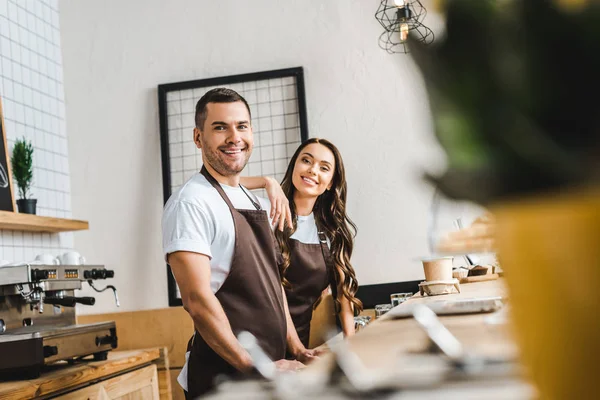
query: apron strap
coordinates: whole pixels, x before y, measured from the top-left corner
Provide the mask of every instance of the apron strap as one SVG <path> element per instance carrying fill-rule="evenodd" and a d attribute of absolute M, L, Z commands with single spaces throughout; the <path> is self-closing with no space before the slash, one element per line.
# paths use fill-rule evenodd
<path fill-rule="evenodd" d="M 317 232 L 323 256 L 329 275 L 330 286 L 332 291 L 332 295 L 334 299 L 334 305 L 337 298 L 337 277 L 334 263 L 332 259 L 330 251 L 327 244 L 327 238 L 324 232 L 318 229 L 318 232 Z M 336 316 L 337 321 L 337 314 L 339 311 L 335 306 Z M 320 227 L 317 225 L 318 228 Z"/>
<path fill-rule="evenodd" d="M 327 239 L 325 233 L 322 231 L 318 230 L 317 234 L 319 239 L 320 244 L 324 259 L 327 266 L 329 269 L 331 266 L 330 253 L 329 249 L 327 245 Z"/>
<path fill-rule="evenodd" d="M 239 186 L 244 193 L 248 198 L 256 209 L 256 210 L 260 210 L 262 209 L 260 204 L 253 199 L 244 187 L 240 184 Z"/>
<path fill-rule="evenodd" d="M 219 193 L 230 209 L 235 209 L 235 208 L 221 186 L 216 180 L 207 170 L 203 164 L 200 172 L 217 191 Z M 262 209 L 259 203 L 256 202 L 246 191 L 241 185 L 239 185 L 242 190 L 246 195 L 257 210 L 261 210 Z"/>

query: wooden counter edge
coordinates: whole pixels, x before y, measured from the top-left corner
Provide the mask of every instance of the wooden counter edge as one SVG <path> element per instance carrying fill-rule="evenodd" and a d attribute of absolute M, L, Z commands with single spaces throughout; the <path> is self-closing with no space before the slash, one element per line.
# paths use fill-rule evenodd
<path fill-rule="evenodd" d="M 159 348 L 141 350 L 123 351 L 109 351 L 109 359 L 105 361 L 92 361 L 47 372 L 39 378 L 31 380 L 0 382 L 0 397 L 4 400 L 17 400 L 25 398 L 32 398 L 54 394 L 63 393 L 69 390 L 73 390 L 90 382 L 95 381 L 124 372 L 160 359 L 161 353 Z"/>
<path fill-rule="evenodd" d="M 170 365 L 168 350 L 167 346 L 160 348 L 160 358 L 156 360 L 157 371 L 158 379 L 159 395 L 161 400 L 172 400 L 173 397 L 172 392 Z"/>

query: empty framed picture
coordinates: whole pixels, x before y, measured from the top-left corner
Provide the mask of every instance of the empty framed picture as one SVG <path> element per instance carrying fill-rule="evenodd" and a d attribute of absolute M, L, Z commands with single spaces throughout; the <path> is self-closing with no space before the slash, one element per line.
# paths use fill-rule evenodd
<path fill-rule="evenodd" d="M 202 155 L 193 142 L 195 107 L 198 100 L 209 90 L 219 87 L 226 87 L 234 90 L 244 97 L 248 103 L 251 111 L 254 136 L 254 149 L 242 176 L 271 176 L 281 182 L 290 159 L 299 145 L 308 138 L 308 132 L 303 70 L 301 67 L 284 69 L 164 84 L 158 86 L 162 168 L 164 203 L 172 193 L 202 168 Z M 167 265 L 167 274 L 169 282 L 169 306 L 182 306 L 180 294 L 170 270 Z"/>
<path fill-rule="evenodd" d="M 12 183 L 12 176 L 9 165 L 10 161 L 6 138 L 6 132 L 4 122 L 4 117 L 1 99 L 0 100 L 0 210 L 15 212 L 15 206 Z"/>

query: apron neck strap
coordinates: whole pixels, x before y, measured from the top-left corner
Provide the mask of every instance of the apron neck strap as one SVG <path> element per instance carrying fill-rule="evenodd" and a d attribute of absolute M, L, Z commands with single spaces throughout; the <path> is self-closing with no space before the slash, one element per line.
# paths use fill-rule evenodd
<path fill-rule="evenodd" d="M 226 203 L 230 209 L 235 209 L 235 208 L 221 186 L 216 180 L 208 171 L 204 165 L 203 165 L 200 172 L 208 181 L 218 192 Z M 257 211 L 262 209 L 259 203 L 256 202 L 246 191 L 240 184 L 239 187 L 243 192 L 249 199 Z"/>
<path fill-rule="evenodd" d="M 244 192 L 255 208 L 257 210 L 261 210 L 262 208 L 260 204 L 251 197 L 251 196 L 244 187 L 240 184 L 239 186 L 242 191 Z"/>
<path fill-rule="evenodd" d="M 319 242 L 321 247 L 322 253 L 326 266 L 328 270 L 330 285 L 334 301 L 337 300 L 338 293 L 337 288 L 337 274 L 334 261 L 330 250 L 328 246 L 327 237 L 321 225 L 317 220 L 315 215 L 315 223 L 317 227 Z M 339 310 L 335 307 L 336 315 Z"/>
<path fill-rule="evenodd" d="M 203 164 L 201 171 L 201 173 L 207 180 L 217 191 L 223 199 L 230 209 L 235 209 L 235 208 L 231 202 L 221 186 L 216 180 L 208 171 L 204 165 Z"/>
<path fill-rule="evenodd" d="M 319 243 L 320 244 L 324 260 L 326 265 L 329 270 L 334 271 L 334 265 L 328 245 L 326 236 L 324 232 L 320 231 L 318 231 Z"/>

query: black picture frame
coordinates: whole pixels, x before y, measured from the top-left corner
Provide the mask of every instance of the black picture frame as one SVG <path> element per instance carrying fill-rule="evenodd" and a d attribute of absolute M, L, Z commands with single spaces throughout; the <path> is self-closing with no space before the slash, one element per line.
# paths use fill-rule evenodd
<path fill-rule="evenodd" d="M 158 85 L 159 122 L 163 186 L 163 204 L 166 203 L 171 194 L 171 165 L 167 102 L 167 96 L 169 92 L 217 86 L 227 86 L 241 83 L 291 77 L 295 78 L 297 109 L 299 119 L 300 141 L 304 143 L 308 138 L 308 128 L 304 76 L 303 67 L 290 68 L 242 74 L 171 83 Z M 182 306 L 182 300 L 177 294 L 177 286 L 168 264 L 167 265 L 168 293 L 169 306 Z"/>
<path fill-rule="evenodd" d="M 6 136 L 6 131 L 4 123 L 4 117 L 1 98 L 0 101 L 0 211 L 16 212 L 16 210 L 12 178 L 12 174 Z"/>

